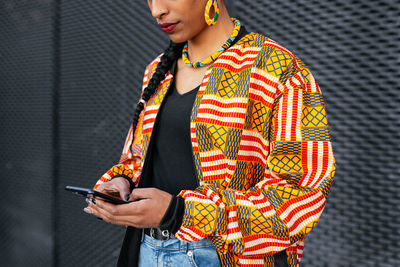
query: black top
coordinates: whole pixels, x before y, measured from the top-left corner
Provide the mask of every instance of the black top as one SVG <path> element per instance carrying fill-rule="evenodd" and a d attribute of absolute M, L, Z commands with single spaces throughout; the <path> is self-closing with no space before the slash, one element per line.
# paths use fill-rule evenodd
<path fill-rule="evenodd" d="M 153 142 L 148 149 L 153 149 L 146 160 L 148 162 L 146 176 L 139 179 L 146 179 L 146 185 L 152 186 L 167 192 L 173 195 L 177 195 L 182 189 L 193 190 L 198 186 L 195 169 L 190 134 L 190 118 L 193 105 L 200 85 L 188 92 L 181 95 L 176 90 L 174 77 L 158 112 L 154 126 L 152 135 Z M 243 25 L 232 45 L 248 33 Z M 175 76 L 177 62 L 175 61 L 170 70 L 171 74 Z"/>
<path fill-rule="evenodd" d="M 171 194 L 176 195 L 183 189 L 193 190 L 198 186 L 192 154 L 192 148 L 190 134 L 190 117 L 194 101 L 200 85 L 188 92 L 181 95 L 177 92 L 175 84 L 175 77 L 171 82 L 171 86 L 168 91 L 158 114 L 158 119 L 157 130 L 152 138 L 154 138 L 151 157 L 149 164 L 148 178 L 152 179 L 152 186 L 158 188 Z"/>

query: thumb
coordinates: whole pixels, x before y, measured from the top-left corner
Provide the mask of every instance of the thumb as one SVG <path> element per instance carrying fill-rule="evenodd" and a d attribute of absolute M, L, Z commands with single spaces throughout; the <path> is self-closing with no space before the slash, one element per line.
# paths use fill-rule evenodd
<path fill-rule="evenodd" d="M 135 188 L 130 195 L 129 201 L 136 201 L 142 199 L 147 199 L 152 198 L 154 193 L 154 189 L 152 188 Z"/>
<path fill-rule="evenodd" d="M 130 193 L 130 189 L 128 187 L 124 186 L 119 186 L 119 191 L 118 189 L 121 198 L 122 200 L 129 201 Z"/>

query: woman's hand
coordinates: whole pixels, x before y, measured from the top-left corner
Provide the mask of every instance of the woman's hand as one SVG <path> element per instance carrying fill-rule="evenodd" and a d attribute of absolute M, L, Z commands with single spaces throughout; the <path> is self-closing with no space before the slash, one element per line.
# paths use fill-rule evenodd
<path fill-rule="evenodd" d="M 164 191 L 154 188 L 138 188 L 133 190 L 129 199 L 130 203 L 115 205 L 97 198 L 94 204 L 89 202 L 88 212 L 102 219 L 107 222 L 118 225 L 131 226 L 138 228 L 143 228 L 158 227 L 172 199 L 172 195 Z"/>
<path fill-rule="evenodd" d="M 101 184 L 97 187 L 96 191 L 109 195 L 116 197 L 120 197 L 123 200 L 128 201 L 130 196 L 130 185 L 128 181 L 125 178 L 121 177 L 116 177 L 109 181 Z"/>

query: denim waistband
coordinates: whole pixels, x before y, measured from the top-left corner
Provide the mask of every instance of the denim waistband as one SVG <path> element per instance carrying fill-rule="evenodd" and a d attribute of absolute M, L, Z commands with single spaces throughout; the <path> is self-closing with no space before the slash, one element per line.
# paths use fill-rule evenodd
<path fill-rule="evenodd" d="M 183 241 L 178 239 L 160 240 L 155 239 L 145 234 L 143 234 L 142 242 L 144 242 L 148 245 L 154 248 L 160 249 L 171 250 L 179 250 L 185 252 L 192 249 L 198 248 L 209 247 L 213 247 L 212 243 L 206 238 L 203 239 L 198 241 L 190 242 Z"/>

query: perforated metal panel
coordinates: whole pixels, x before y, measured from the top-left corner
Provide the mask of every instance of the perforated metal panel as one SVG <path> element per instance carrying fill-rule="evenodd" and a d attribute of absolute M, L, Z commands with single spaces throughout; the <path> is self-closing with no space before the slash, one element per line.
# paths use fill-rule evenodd
<path fill-rule="evenodd" d="M 145 0 L 128 4 L 121 1 L 63 1 L 61 7 L 62 47 L 61 51 L 62 71 L 60 98 L 60 138 L 61 142 L 60 175 L 60 193 L 66 185 L 92 186 L 105 171 L 118 161 L 140 90 L 145 66 L 155 52 L 162 50 L 162 43 L 142 39 L 143 31 L 152 29 L 149 24 L 144 23 L 150 19 L 137 14 L 148 14 Z M 87 204 L 81 199 L 71 198 L 70 194 L 60 194 L 59 222 L 61 233 L 58 244 L 59 248 L 59 266 L 91 266 L 90 262 L 95 259 L 99 266 L 112 266 L 116 261 L 122 241 L 125 228 L 109 225 L 83 213 L 82 209 Z"/>
<path fill-rule="evenodd" d="M 37 266 L 50 266 L 52 261 L 52 238 L 53 234 L 51 209 L 53 201 L 52 192 L 52 127 L 53 106 L 52 102 L 53 78 L 52 21 L 51 17 L 53 12 L 51 3 L 40 1 L 15 1 L 1 0 L 0 5 L 0 184 L 0 266 Z"/>
<path fill-rule="evenodd" d="M 3 192 L 0 196 L 0 266 L 113 266 L 116 262 L 125 229 L 95 219 L 83 212 L 85 201 L 64 191 L 65 185 L 92 186 L 105 171 L 118 161 L 129 125 L 140 90 L 144 67 L 167 46 L 168 37 L 156 26 L 145 1 L 138 0 L 128 1 L 54 1 L 46 0 L 22 1 L 2 0 L 0 4 L 0 170 Z M 399 248 L 400 208 L 398 202 L 400 195 L 399 156 L 399 45 L 400 1 L 387 0 L 365 1 L 336 0 L 332 1 L 300 0 L 268 1 L 239 0 L 229 1 L 231 14 L 238 17 L 248 30 L 265 34 L 299 56 L 312 71 L 324 95 L 337 165 L 335 180 L 324 212 L 318 226 L 308 235 L 301 266 L 398 266 L 400 262 Z"/>

